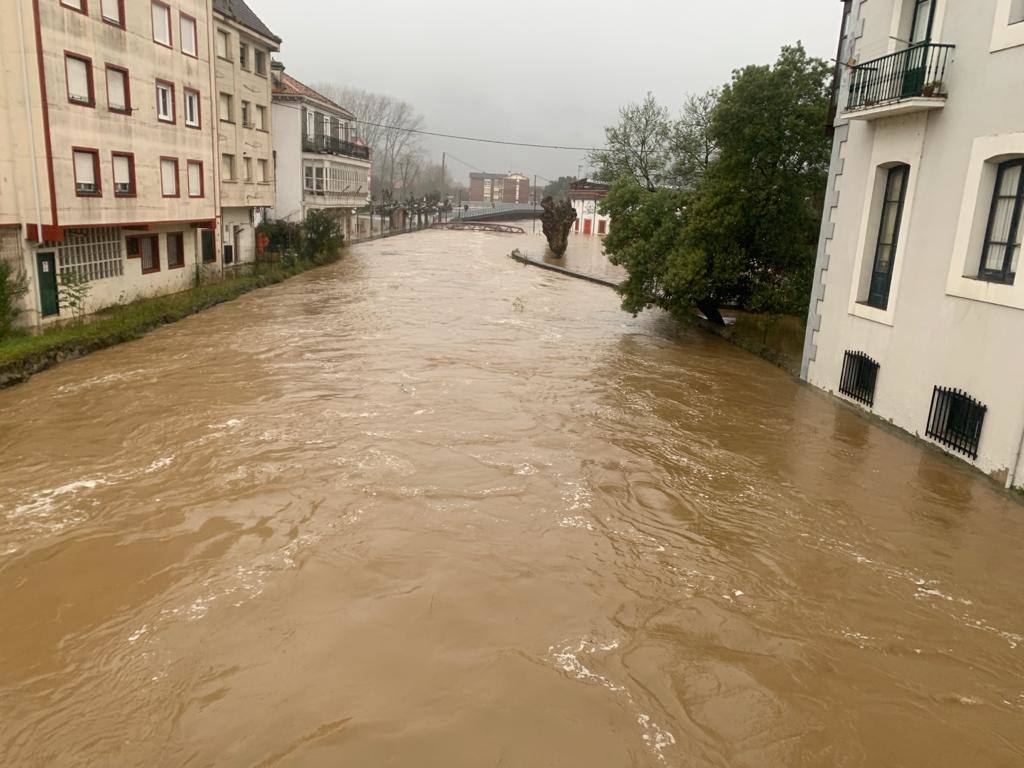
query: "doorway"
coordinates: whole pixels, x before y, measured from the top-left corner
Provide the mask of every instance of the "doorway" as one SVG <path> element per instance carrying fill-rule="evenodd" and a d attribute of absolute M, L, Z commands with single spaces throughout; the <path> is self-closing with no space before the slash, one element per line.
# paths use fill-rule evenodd
<path fill-rule="evenodd" d="M 59 304 L 56 256 L 54 252 L 37 252 L 37 271 L 39 286 L 41 314 L 44 318 L 59 315 Z"/>
<path fill-rule="evenodd" d="M 589 219 L 585 219 L 583 223 L 583 235 L 590 235 L 592 231 L 592 221 Z"/>

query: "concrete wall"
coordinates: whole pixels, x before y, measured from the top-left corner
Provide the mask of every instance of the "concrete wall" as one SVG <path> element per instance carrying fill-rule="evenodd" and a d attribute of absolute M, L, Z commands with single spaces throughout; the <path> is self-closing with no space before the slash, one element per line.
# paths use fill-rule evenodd
<path fill-rule="evenodd" d="M 298 101 L 290 100 L 281 101 L 275 100 L 272 106 L 274 131 L 272 135 L 273 149 L 275 156 L 276 200 L 271 214 L 272 218 L 290 221 L 300 221 L 303 215 L 302 202 L 303 173 L 302 168 L 302 114 L 301 105 Z"/>
<path fill-rule="evenodd" d="M 987 219 L 997 161 L 1024 153 L 1024 99 L 1019 98 L 1024 61 L 1024 35 L 1018 45 L 992 50 L 1005 41 L 1001 0 L 980 0 L 969 4 L 938 0 L 932 41 L 956 45 L 955 56 L 945 80 L 949 95 L 944 108 L 869 121 L 840 117 L 830 194 L 823 229 L 815 297 L 812 304 L 805 364 L 807 381 L 832 392 L 837 389 L 846 350 L 864 352 L 881 364 L 873 411 L 914 434 L 924 435 L 934 386 L 960 388 L 989 407 L 975 465 L 1002 478 L 1014 467 L 1024 425 L 1024 359 L 1017 352 L 1024 329 L 1024 276 L 1018 276 L 1016 286 L 995 286 L 972 279 L 982 255 L 977 233 Z M 880 201 L 886 165 L 897 162 L 909 164 L 910 172 L 888 307 L 885 312 L 862 305 L 878 232 Z M 860 63 L 900 47 L 891 37 L 907 38 L 910 0 L 869 0 L 855 4 L 848 48 Z"/>

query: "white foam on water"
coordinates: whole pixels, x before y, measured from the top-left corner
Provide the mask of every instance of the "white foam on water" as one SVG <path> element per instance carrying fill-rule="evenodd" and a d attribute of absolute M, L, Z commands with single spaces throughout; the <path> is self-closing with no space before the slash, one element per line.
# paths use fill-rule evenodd
<path fill-rule="evenodd" d="M 665 762 L 665 756 L 662 754 L 663 750 L 676 744 L 676 739 L 672 733 L 662 728 L 656 723 L 652 719 L 649 715 L 641 713 L 638 717 L 638 723 L 644 730 L 642 737 L 643 741 L 654 751 L 660 761 Z"/>
<path fill-rule="evenodd" d="M 562 518 L 559 522 L 560 527 L 565 528 L 572 528 L 583 529 L 594 532 L 595 528 L 591 522 L 582 516 L 567 516 Z"/>

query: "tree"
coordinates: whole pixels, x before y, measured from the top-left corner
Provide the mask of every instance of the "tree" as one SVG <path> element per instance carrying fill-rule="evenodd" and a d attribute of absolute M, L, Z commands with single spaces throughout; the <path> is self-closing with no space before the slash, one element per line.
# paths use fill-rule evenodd
<path fill-rule="evenodd" d="M 689 94 L 684 102 L 680 118 L 672 127 L 670 152 L 672 157 L 672 164 L 670 174 L 673 185 L 692 190 L 700 183 L 718 152 L 717 142 L 711 133 L 711 122 L 713 113 L 719 97 L 719 89 L 714 89 L 701 94 Z"/>
<path fill-rule="evenodd" d="M 344 235 L 337 219 L 330 212 L 323 210 L 312 209 L 307 212 L 303 225 L 303 236 L 302 240 L 305 258 L 318 263 L 330 261 L 337 256 L 344 242 Z"/>
<path fill-rule="evenodd" d="M 611 183 L 625 176 L 652 192 L 666 182 L 671 164 L 671 148 L 672 126 L 667 108 L 660 106 L 652 94 L 648 93 L 641 104 L 632 103 L 621 109 L 619 124 L 605 128 L 607 148 L 589 153 L 589 163 L 597 169 L 596 178 Z"/>
<path fill-rule="evenodd" d="M 569 187 L 572 182 L 576 180 L 573 176 L 560 176 L 556 181 L 552 181 L 544 187 L 541 194 L 541 198 L 551 197 L 557 200 L 568 198 Z"/>
<path fill-rule="evenodd" d="M 18 315 L 22 310 L 19 305 L 22 299 L 28 292 L 28 280 L 23 270 L 3 260 L 0 260 L 0 340 L 9 334 Z"/>

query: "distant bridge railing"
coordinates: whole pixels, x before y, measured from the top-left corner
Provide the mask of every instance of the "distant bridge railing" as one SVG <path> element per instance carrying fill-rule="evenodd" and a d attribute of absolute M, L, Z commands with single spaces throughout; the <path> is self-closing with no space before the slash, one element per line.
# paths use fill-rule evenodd
<path fill-rule="evenodd" d="M 540 215 L 541 211 L 540 206 L 533 203 L 498 203 L 494 204 L 468 203 L 468 209 L 461 207 L 454 207 L 449 217 L 452 220 L 482 220 L 493 218 L 511 219 L 516 218 L 529 218 Z"/>

